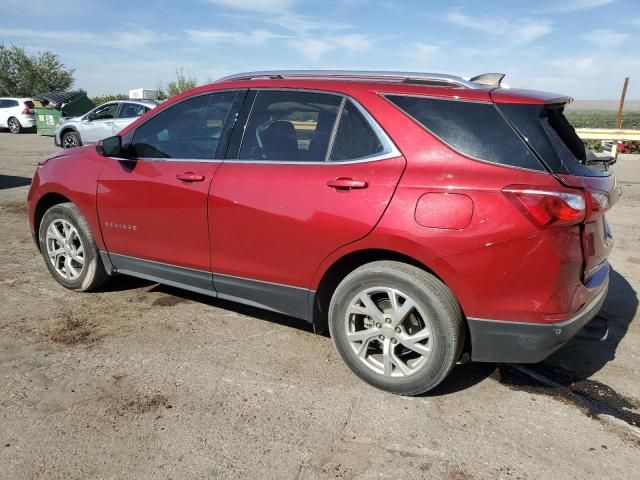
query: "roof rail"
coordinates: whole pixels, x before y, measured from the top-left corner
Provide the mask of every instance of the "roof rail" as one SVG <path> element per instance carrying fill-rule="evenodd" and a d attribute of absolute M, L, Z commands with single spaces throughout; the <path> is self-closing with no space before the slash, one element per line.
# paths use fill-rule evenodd
<path fill-rule="evenodd" d="M 238 80 L 248 80 L 260 78 L 283 79 L 287 78 L 306 79 L 322 79 L 326 78 L 348 80 L 381 80 L 396 81 L 406 83 L 413 83 L 446 86 L 455 86 L 472 89 L 483 88 L 483 84 L 467 80 L 461 77 L 447 74 L 411 72 L 379 71 L 358 71 L 336 70 L 276 70 L 272 71 L 255 71 L 230 75 L 220 79 L 215 83 Z"/>

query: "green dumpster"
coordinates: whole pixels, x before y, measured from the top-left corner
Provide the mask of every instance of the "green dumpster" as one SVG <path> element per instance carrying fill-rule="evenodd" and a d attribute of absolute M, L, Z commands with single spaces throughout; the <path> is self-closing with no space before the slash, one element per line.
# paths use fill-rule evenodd
<path fill-rule="evenodd" d="M 33 98 L 35 109 L 36 124 L 38 135 L 54 136 L 56 127 L 62 118 L 74 117 L 82 115 L 90 110 L 95 106 L 91 100 L 87 97 L 85 91 L 73 91 L 69 92 L 58 91 L 48 92 L 37 95 Z"/>

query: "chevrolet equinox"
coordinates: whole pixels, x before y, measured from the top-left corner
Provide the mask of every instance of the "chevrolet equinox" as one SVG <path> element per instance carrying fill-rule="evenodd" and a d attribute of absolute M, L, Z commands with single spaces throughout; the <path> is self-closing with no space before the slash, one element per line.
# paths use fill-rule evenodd
<path fill-rule="evenodd" d="M 31 232 L 52 276 L 67 289 L 92 291 L 114 274 L 125 274 L 286 314 L 328 329 L 339 355 L 358 377 L 379 388 L 403 395 L 422 394 L 439 384 L 466 351 L 473 362 L 539 362 L 563 345 L 597 314 L 607 293 L 612 236 L 604 216 L 621 194 L 606 159 L 596 158 L 580 140 L 562 112 L 571 99 L 561 95 L 500 87 L 502 74 L 486 74 L 467 80 L 453 75 L 397 72 L 276 71 L 237 74 L 179 95 L 143 115 L 119 133 L 90 146 L 61 151 L 39 163 L 28 197 Z"/>

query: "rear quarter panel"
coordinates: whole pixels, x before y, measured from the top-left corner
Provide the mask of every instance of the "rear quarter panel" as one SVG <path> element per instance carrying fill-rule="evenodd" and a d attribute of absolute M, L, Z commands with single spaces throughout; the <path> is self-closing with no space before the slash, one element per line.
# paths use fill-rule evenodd
<path fill-rule="evenodd" d="M 430 269 L 450 287 L 460 302 L 466 315 L 507 320 L 540 321 L 540 314 L 564 312 L 578 289 L 582 259 L 578 228 L 558 234 L 538 229 L 515 208 L 501 191 L 505 186 L 517 183 L 558 188 L 560 183 L 548 173 L 508 167 L 468 158 L 455 152 L 399 111 L 383 98 L 373 113 L 407 159 L 407 167 L 390 204 L 377 226 L 369 236 L 334 252 L 324 260 L 315 275 L 311 288 L 316 289 L 324 274 L 333 263 L 348 253 L 366 249 L 380 249 L 398 252 L 419 261 Z M 458 193 L 473 199 L 473 213 L 470 223 L 464 228 L 433 228 L 420 225 L 415 218 L 416 204 L 425 193 Z M 563 285 L 559 292 L 558 283 Z"/>

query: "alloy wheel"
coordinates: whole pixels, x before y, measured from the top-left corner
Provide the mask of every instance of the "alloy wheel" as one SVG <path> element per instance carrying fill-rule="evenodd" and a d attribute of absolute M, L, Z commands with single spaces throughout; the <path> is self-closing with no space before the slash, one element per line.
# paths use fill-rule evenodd
<path fill-rule="evenodd" d="M 78 143 L 74 135 L 66 135 L 63 140 L 63 147 L 66 149 L 70 148 L 74 148 L 78 146 Z"/>
<path fill-rule="evenodd" d="M 63 278 L 67 280 L 76 280 L 81 276 L 85 263 L 85 257 L 84 246 L 76 228 L 69 221 L 62 219 L 55 219 L 49 226 L 46 233 L 46 243 L 47 255 L 56 272 Z"/>
<path fill-rule="evenodd" d="M 10 132 L 16 134 L 20 132 L 20 124 L 17 119 L 12 118 L 8 121 L 8 125 Z"/>
<path fill-rule="evenodd" d="M 345 318 L 346 336 L 350 346 L 361 362 L 375 372 L 386 377 L 405 377 L 413 374 L 422 368 L 429 360 L 433 348 L 432 328 L 421 307 L 409 296 L 396 289 L 381 287 L 374 287 L 359 292 L 349 303 Z"/>

